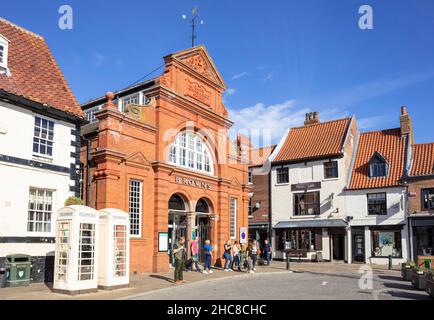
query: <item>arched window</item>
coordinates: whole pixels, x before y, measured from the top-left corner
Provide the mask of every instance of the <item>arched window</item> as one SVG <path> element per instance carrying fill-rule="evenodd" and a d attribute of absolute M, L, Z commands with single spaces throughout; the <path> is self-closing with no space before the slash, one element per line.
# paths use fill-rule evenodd
<path fill-rule="evenodd" d="M 209 207 L 207 201 L 202 198 L 200 199 L 199 199 L 196 205 L 196 210 L 194 211 L 201 213 L 210 213 Z"/>
<path fill-rule="evenodd" d="M 181 132 L 176 138 L 170 148 L 169 158 L 169 162 L 193 170 L 204 172 L 209 174 L 213 174 L 213 165 L 211 153 L 208 148 L 202 137 L 194 133 Z"/>
<path fill-rule="evenodd" d="M 185 211 L 186 209 L 185 203 L 183 199 L 177 194 L 173 194 L 169 200 L 169 210 Z"/>

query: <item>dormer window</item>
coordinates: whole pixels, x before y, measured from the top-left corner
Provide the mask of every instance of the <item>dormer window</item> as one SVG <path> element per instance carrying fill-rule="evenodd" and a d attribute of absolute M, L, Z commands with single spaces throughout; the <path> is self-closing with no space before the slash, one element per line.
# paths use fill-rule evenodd
<path fill-rule="evenodd" d="M 7 39 L 0 35 L 0 71 L 3 71 L 8 69 L 8 52 L 9 42 Z"/>
<path fill-rule="evenodd" d="M 376 151 L 371 159 L 370 158 L 369 165 L 369 175 L 371 178 L 380 177 L 387 177 L 389 173 L 389 164 L 387 160 L 380 154 Z"/>

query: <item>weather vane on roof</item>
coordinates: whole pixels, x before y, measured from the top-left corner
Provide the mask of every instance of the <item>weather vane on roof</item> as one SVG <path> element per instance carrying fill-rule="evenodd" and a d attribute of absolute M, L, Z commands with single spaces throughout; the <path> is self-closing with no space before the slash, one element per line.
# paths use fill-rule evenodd
<path fill-rule="evenodd" d="M 196 20 L 198 17 L 198 8 L 196 5 L 192 10 L 192 17 L 190 21 L 190 23 L 192 30 L 191 41 L 192 39 L 192 47 L 196 46 L 195 45 L 195 40 L 197 39 L 196 28 Z M 184 20 L 188 18 L 187 17 L 184 13 L 182 16 L 182 17 Z M 201 20 L 200 20 L 200 24 L 203 25 L 205 21 Z"/>

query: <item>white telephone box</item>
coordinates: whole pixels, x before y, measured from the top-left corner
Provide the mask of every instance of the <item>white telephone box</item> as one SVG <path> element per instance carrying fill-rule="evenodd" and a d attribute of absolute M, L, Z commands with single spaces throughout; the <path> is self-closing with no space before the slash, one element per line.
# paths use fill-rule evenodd
<path fill-rule="evenodd" d="M 74 205 L 62 208 L 58 211 L 58 215 L 56 231 L 56 241 L 55 260 L 54 281 L 53 288 L 55 292 L 71 294 L 76 294 L 93 292 L 97 291 L 98 250 L 99 224 L 99 213 L 90 207 Z"/>
<path fill-rule="evenodd" d="M 108 208 L 99 210 L 100 216 L 100 233 L 99 237 L 100 247 L 99 259 L 98 280 L 98 287 L 102 289 L 110 290 L 129 286 L 129 215 L 125 212 L 118 209 L 112 209 Z"/>

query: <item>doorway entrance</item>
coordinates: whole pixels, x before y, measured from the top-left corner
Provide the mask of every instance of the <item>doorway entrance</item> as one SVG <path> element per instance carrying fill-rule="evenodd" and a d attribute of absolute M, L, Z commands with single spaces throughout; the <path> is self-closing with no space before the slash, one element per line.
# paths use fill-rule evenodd
<path fill-rule="evenodd" d="M 169 262 L 172 267 L 174 264 L 174 260 L 173 247 L 177 240 L 181 237 L 187 237 L 187 227 L 188 223 L 187 216 L 187 208 L 185 202 L 181 196 L 175 193 L 169 200 L 168 237 L 168 246 Z"/>
<path fill-rule="evenodd" d="M 345 240 L 344 234 L 333 234 L 332 239 L 332 246 L 333 260 L 344 260 L 345 255 L 344 250 L 344 238 Z"/>
<path fill-rule="evenodd" d="M 201 198 L 198 201 L 196 205 L 196 234 L 199 238 L 198 244 L 199 250 L 198 258 L 199 262 L 204 263 L 205 261 L 205 255 L 204 246 L 206 240 L 211 240 L 211 211 L 210 207 L 208 203 L 205 199 Z"/>
<path fill-rule="evenodd" d="M 353 261 L 358 262 L 364 262 L 365 260 L 364 250 L 365 252 L 364 243 L 364 235 L 362 234 L 356 234 L 354 235 L 353 236 Z"/>

